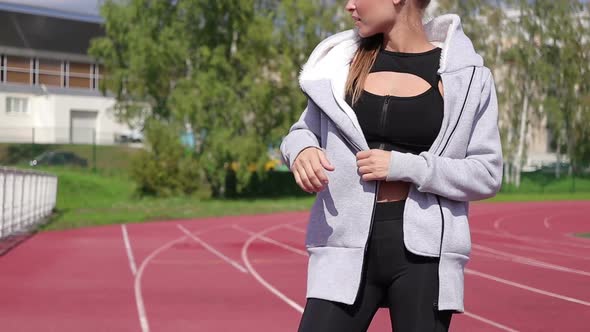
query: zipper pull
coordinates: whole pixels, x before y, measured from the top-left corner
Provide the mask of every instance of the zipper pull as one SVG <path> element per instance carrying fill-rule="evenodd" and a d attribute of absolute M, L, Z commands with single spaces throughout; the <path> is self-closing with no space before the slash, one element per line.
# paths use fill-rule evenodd
<path fill-rule="evenodd" d="M 380 128 L 380 132 L 383 132 L 385 128 L 385 123 L 388 110 L 389 97 L 391 96 L 387 95 L 386 94 L 385 98 L 381 112 L 381 119 Z"/>

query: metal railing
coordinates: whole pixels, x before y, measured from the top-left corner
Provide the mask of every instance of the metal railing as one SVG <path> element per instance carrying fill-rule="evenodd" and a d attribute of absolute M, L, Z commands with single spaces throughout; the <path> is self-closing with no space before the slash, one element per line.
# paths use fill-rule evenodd
<path fill-rule="evenodd" d="M 51 213 L 56 204 L 58 179 L 55 175 L 40 171 L 32 170 L 26 170 L 0 166 L 0 240 L 6 239 L 13 236 L 18 235 L 25 234 L 39 225 L 44 222 Z"/>

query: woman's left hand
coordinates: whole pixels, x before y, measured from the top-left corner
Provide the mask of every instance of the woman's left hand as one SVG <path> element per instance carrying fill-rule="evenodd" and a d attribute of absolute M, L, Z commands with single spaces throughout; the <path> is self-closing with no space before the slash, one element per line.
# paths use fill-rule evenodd
<path fill-rule="evenodd" d="M 391 155 L 391 152 L 379 149 L 362 150 L 356 154 L 358 168 L 363 180 L 367 181 L 376 180 L 385 180 L 388 173 Z"/>

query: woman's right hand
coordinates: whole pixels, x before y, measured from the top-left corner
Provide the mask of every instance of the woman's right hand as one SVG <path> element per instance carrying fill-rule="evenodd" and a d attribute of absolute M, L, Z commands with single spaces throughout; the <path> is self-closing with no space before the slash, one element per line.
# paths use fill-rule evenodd
<path fill-rule="evenodd" d="M 297 184 L 305 191 L 311 193 L 321 191 L 328 182 L 324 169 L 332 171 L 336 168 L 327 160 L 324 151 L 316 147 L 309 147 L 302 150 L 296 158 L 292 166 L 292 170 Z"/>

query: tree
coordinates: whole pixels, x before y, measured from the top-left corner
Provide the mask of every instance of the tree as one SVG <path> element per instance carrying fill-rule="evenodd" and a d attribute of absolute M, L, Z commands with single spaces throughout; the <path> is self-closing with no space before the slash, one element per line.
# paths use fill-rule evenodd
<path fill-rule="evenodd" d="M 107 36 L 94 41 L 90 52 L 104 62 L 109 74 L 103 89 L 115 92 L 120 115 L 124 117 L 138 116 L 141 103 L 147 102 L 150 106 L 149 120 L 170 123 L 169 128 L 182 128 L 181 124 L 190 124 L 194 131 L 202 134 L 198 150 L 194 154 L 215 197 L 224 197 L 228 176 L 236 176 L 238 192 L 246 186 L 253 173 L 248 166 L 254 164 L 259 175 L 263 176 L 263 166 L 267 159 L 267 146 L 278 142 L 304 107 L 305 98 L 298 88 L 297 76 L 303 61 L 320 39 L 336 30 L 341 20 L 333 18 L 337 6 L 322 0 L 307 1 L 286 0 L 280 2 L 265 0 L 221 1 L 189 0 L 178 1 L 158 0 L 132 0 L 125 3 L 109 0 L 102 7 Z"/>

